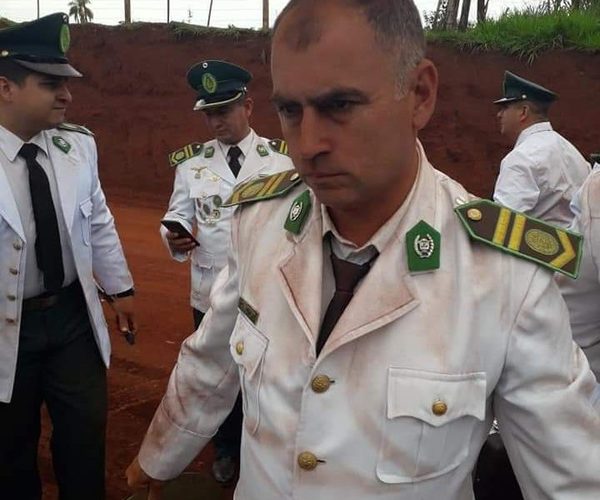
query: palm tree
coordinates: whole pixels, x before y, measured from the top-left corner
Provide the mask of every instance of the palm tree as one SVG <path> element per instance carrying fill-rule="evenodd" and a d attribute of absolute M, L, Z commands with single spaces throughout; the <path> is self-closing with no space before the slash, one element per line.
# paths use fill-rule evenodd
<path fill-rule="evenodd" d="M 69 14 L 70 17 L 74 17 L 75 21 L 79 23 L 87 23 L 93 19 L 93 13 L 88 6 L 91 2 L 91 0 L 71 0 L 68 5 L 70 7 Z"/>

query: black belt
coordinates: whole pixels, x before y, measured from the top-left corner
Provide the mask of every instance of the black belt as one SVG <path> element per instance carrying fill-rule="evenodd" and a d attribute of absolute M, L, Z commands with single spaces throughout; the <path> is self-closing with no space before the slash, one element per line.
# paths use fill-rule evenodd
<path fill-rule="evenodd" d="M 77 290 L 80 285 L 78 280 L 74 280 L 76 281 L 54 293 L 45 293 L 34 297 L 28 298 L 23 300 L 22 307 L 22 312 L 33 311 L 37 311 L 49 309 L 57 304 L 61 298 L 67 294 Z"/>

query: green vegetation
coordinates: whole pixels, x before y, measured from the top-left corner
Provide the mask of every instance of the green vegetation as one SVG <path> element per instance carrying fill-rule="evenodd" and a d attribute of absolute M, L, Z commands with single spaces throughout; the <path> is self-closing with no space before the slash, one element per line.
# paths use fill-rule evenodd
<path fill-rule="evenodd" d="M 457 31 L 442 31 L 434 30 L 428 31 L 428 40 L 448 43 L 466 51 L 498 51 L 524 59 L 531 63 L 542 52 L 554 49 L 574 49 L 587 52 L 600 53 L 600 5 L 584 10 L 560 10 L 550 13 L 544 13 L 541 9 L 529 8 L 523 11 L 507 11 L 497 20 L 486 20 L 463 32 Z"/>
<path fill-rule="evenodd" d="M 236 40 L 240 39 L 240 38 L 269 36 L 270 31 L 241 28 L 231 25 L 227 28 L 218 28 L 202 26 L 185 23 L 172 22 L 169 25 L 173 32 L 176 38 L 180 39 L 185 38 L 193 38 L 207 36 L 215 36 L 229 38 Z"/>

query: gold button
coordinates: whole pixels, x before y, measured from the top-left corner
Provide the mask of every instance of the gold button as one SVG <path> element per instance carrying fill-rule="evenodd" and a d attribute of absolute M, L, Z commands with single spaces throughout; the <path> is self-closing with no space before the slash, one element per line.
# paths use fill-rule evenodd
<path fill-rule="evenodd" d="M 16 323 L 16 320 L 12 318 L 6 318 L 6 321 L 7 323 L 12 325 Z"/>
<path fill-rule="evenodd" d="M 432 411 L 436 416 L 440 416 L 444 415 L 447 411 L 447 404 L 440 400 L 438 400 L 433 403 L 432 407 Z"/>
<path fill-rule="evenodd" d="M 18 251 L 19 251 L 23 248 L 22 247 L 21 243 L 17 242 L 14 242 L 13 244 L 13 248 Z"/>
<path fill-rule="evenodd" d="M 467 210 L 467 216 L 470 220 L 475 221 L 480 221 L 482 218 L 482 213 L 479 209 L 473 208 Z"/>
<path fill-rule="evenodd" d="M 298 465 L 303 469 L 309 471 L 314 470 L 317 466 L 318 462 L 317 458 L 313 453 L 309 452 L 303 452 L 298 455 Z"/>
<path fill-rule="evenodd" d="M 314 377 L 311 383 L 311 387 L 313 391 L 317 393 L 321 393 L 326 392 L 329 388 L 332 382 L 330 378 L 325 375 L 321 374 Z"/>
<path fill-rule="evenodd" d="M 9 270 L 10 274 L 15 275 L 19 274 L 18 273 L 18 270 L 15 268 L 10 268 Z"/>
<path fill-rule="evenodd" d="M 294 181 L 298 179 L 299 178 L 299 174 L 297 173 L 295 173 L 291 175 L 290 180 L 290 181 Z"/>
<path fill-rule="evenodd" d="M 244 351 L 244 343 L 243 341 L 239 341 L 238 343 L 237 341 L 235 348 L 238 355 L 242 355 Z"/>
<path fill-rule="evenodd" d="M 14 301 L 16 300 L 16 296 L 11 294 L 10 294 L 6 296 L 9 301 Z"/>

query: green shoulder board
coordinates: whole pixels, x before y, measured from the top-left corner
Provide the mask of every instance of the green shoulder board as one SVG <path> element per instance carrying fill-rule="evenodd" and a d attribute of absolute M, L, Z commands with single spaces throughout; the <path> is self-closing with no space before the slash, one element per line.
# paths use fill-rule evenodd
<path fill-rule="evenodd" d="M 582 236 L 546 222 L 525 215 L 488 200 L 478 200 L 455 207 L 455 211 L 472 238 L 516 256 L 533 261 L 554 271 L 562 273 L 573 278 L 578 277 L 582 248 Z"/>
<path fill-rule="evenodd" d="M 294 188 L 294 187 L 302 182 L 298 174 L 294 169 L 291 169 L 268 176 L 256 178 L 240 184 L 236 186 L 231 196 L 222 206 L 226 207 L 251 202 L 269 199 L 280 196 Z"/>
<path fill-rule="evenodd" d="M 93 132 L 91 131 L 87 128 L 83 126 L 64 122 L 57 126 L 58 129 L 76 132 L 91 136 L 94 136 Z"/>
<path fill-rule="evenodd" d="M 281 139 L 273 139 L 269 141 L 269 145 L 273 151 L 284 155 L 288 155 L 288 147 L 287 142 Z"/>
<path fill-rule="evenodd" d="M 171 167 L 175 167 L 187 160 L 200 154 L 203 148 L 203 143 L 191 143 L 169 154 L 169 163 Z"/>

